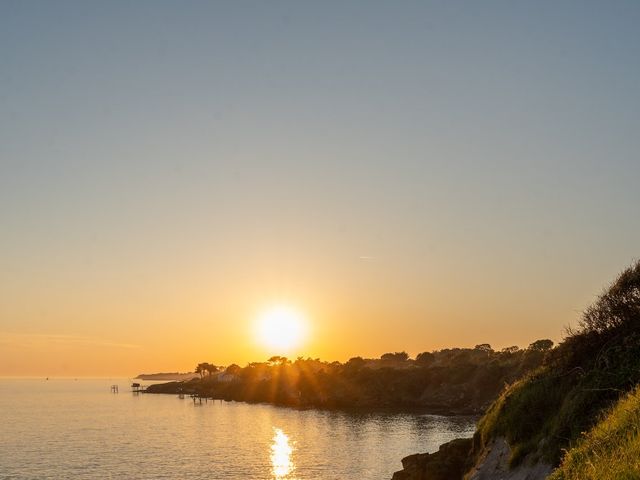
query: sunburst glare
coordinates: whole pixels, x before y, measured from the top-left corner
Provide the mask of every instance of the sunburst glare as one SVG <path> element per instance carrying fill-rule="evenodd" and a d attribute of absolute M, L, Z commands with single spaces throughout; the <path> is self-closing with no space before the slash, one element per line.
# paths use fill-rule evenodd
<path fill-rule="evenodd" d="M 257 318 L 256 330 L 257 340 L 262 346 L 267 348 L 275 353 L 286 353 L 301 346 L 306 339 L 308 327 L 307 322 L 303 314 L 291 307 L 285 306 L 276 306 L 265 311 Z"/>

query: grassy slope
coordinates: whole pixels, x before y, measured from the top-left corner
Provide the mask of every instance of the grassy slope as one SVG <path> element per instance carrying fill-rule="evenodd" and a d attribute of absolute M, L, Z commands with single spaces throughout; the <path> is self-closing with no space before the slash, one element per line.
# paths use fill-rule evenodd
<path fill-rule="evenodd" d="M 561 465 L 551 476 L 549 480 L 635 480 L 640 478 L 640 390 L 636 390 L 622 399 L 610 411 L 579 443 L 565 455 Z"/>
<path fill-rule="evenodd" d="M 623 273 L 584 315 L 580 330 L 569 335 L 564 342 L 551 352 L 542 367 L 511 386 L 497 400 L 480 421 L 475 439 L 474 451 L 478 452 L 498 436 L 505 437 L 512 448 L 511 466 L 516 465 L 526 459 L 530 461 L 542 460 L 553 465 L 560 464 L 562 452 L 571 448 L 583 437 L 582 433 L 591 429 L 601 415 L 625 393 L 631 391 L 640 381 L 640 262 Z"/>

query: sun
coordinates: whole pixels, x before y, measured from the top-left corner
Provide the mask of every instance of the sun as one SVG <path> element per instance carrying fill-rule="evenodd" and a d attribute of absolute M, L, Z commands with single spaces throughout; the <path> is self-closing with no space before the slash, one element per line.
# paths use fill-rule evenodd
<path fill-rule="evenodd" d="M 257 341 L 264 347 L 275 353 L 287 353 L 301 346 L 306 339 L 308 326 L 304 315 L 292 307 L 286 306 L 276 306 L 268 309 L 263 312 L 258 316 L 256 324 L 256 331 Z"/>

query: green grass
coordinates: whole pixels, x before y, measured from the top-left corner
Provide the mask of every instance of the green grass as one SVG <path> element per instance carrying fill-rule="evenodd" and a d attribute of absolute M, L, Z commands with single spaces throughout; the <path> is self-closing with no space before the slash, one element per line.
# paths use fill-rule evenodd
<path fill-rule="evenodd" d="M 636 389 L 617 403 L 592 430 L 585 434 L 576 447 L 569 450 L 564 457 L 561 465 L 551 476 L 549 480 L 640 480 L 640 390 Z"/>
<path fill-rule="evenodd" d="M 640 382 L 640 261 L 621 274 L 617 279 L 584 314 L 580 330 L 571 333 L 559 346 L 548 353 L 542 366 L 505 390 L 489 409 L 479 423 L 474 444 L 474 452 L 478 453 L 496 437 L 505 437 L 512 450 L 510 465 L 514 466 L 524 461 L 543 461 L 552 465 L 559 465 L 563 452 L 572 448 L 583 438 L 583 432 L 591 430 L 601 416 L 606 411 L 626 393 L 634 389 Z M 640 478 L 632 463 L 626 473 L 620 470 L 616 478 Z"/>
<path fill-rule="evenodd" d="M 576 404 L 567 401 L 574 383 L 554 376 L 548 367 L 540 369 L 513 385 L 504 392 L 480 421 L 478 428 L 482 445 L 486 445 L 491 439 L 500 436 L 505 437 L 512 448 L 511 466 L 515 466 L 528 456 L 533 460 L 541 459 L 551 463 L 558 463 L 561 446 L 566 443 L 566 430 L 571 429 L 575 424 L 571 419 L 575 415 L 565 412 L 572 411 Z"/>
<path fill-rule="evenodd" d="M 571 448 L 584 432 L 591 429 L 602 413 L 620 398 L 621 394 L 630 390 L 637 384 L 640 370 L 640 337 L 627 336 L 634 340 L 627 344 L 628 349 L 611 358 L 606 367 L 596 365 L 588 356 L 580 360 L 581 368 L 573 368 L 575 358 L 559 368 L 553 365 L 545 365 L 506 389 L 486 413 L 479 423 L 477 438 L 480 447 L 487 445 L 494 437 L 505 437 L 512 449 L 511 465 L 515 466 L 526 458 L 531 461 L 541 460 L 554 465 L 559 464 L 563 450 Z"/>

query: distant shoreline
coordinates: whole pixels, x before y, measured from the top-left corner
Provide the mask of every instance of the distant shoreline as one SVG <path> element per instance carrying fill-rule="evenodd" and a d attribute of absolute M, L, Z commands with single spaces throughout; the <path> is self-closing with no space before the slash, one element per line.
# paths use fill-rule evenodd
<path fill-rule="evenodd" d="M 538 340 L 524 350 L 514 346 L 495 352 L 489 344 L 481 344 L 473 348 L 456 348 L 418 354 L 414 360 L 405 352 L 386 353 L 377 359 L 355 357 L 344 363 L 298 358 L 294 362 L 284 357 L 273 357 L 265 362 L 252 362 L 243 367 L 233 364 L 225 368 L 206 363 L 198 364 L 199 375 L 189 380 L 181 379 L 161 380 L 160 374 L 150 378 L 159 382 L 146 388 L 146 392 L 191 395 L 203 398 L 240 401 L 248 403 L 265 403 L 300 408 L 315 408 L 327 410 L 356 410 L 365 411 L 378 410 L 428 413 L 438 415 L 476 415 L 484 413 L 486 409 L 498 396 L 503 387 L 540 365 L 547 349 L 554 343 L 549 340 Z"/>
<path fill-rule="evenodd" d="M 426 406 L 393 406 L 371 405 L 346 405 L 332 406 L 313 404 L 301 405 L 270 401 L 256 401 L 237 399 L 230 399 L 217 396 L 212 396 L 202 395 L 203 400 L 206 398 L 211 401 L 232 402 L 250 405 L 266 405 L 303 411 L 308 410 L 312 410 L 358 414 L 374 413 L 387 414 L 430 415 L 444 417 L 465 417 L 479 419 L 484 412 L 471 409 L 452 409 L 442 405 Z M 161 388 L 169 385 L 176 386 L 181 384 L 171 382 L 167 384 L 159 384 L 151 385 L 145 389 L 145 393 L 156 395 L 178 395 L 181 393 L 187 396 L 192 395 L 200 396 L 196 393 L 172 388 L 168 390 Z"/>
<path fill-rule="evenodd" d="M 171 372 L 172 373 L 161 373 L 145 374 L 143 373 L 136 376 L 135 379 L 141 380 L 154 381 L 187 381 L 200 376 L 195 373 L 191 372 L 187 373 Z"/>

